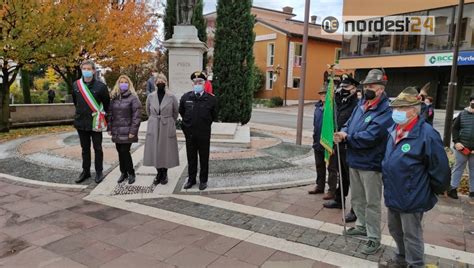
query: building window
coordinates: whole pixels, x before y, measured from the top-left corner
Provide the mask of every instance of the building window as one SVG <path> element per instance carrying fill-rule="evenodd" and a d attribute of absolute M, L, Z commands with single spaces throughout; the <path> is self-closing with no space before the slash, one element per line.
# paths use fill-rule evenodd
<path fill-rule="evenodd" d="M 267 71 L 266 76 L 266 90 L 272 90 L 273 88 L 273 84 L 274 80 L 273 82 L 274 76 L 273 71 Z"/>
<path fill-rule="evenodd" d="M 339 61 L 341 57 L 342 53 L 342 49 L 340 48 L 336 48 L 335 51 L 335 58 L 334 62 L 335 64 L 339 64 Z"/>
<path fill-rule="evenodd" d="M 299 89 L 300 87 L 300 81 L 301 81 L 299 77 L 294 77 L 293 80 L 293 84 L 292 88 Z"/>
<path fill-rule="evenodd" d="M 465 49 L 474 48 L 474 3 L 472 4 L 468 4 L 464 6 L 462 23 L 461 26 L 460 45 L 460 49 Z M 455 32 L 455 26 L 452 31 Z"/>
<path fill-rule="evenodd" d="M 301 66 L 302 64 L 302 57 L 303 45 L 298 43 L 299 44 L 295 44 L 295 51 L 294 62 L 294 66 Z"/>
<path fill-rule="evenodd" d="M 267 66 L 273 66 L 274 64 L 275 45 L 274 43 L 273 43 L 269 43 L 267 47 Z"/>
<path fill-rule="evenodd" d="M 343 39 L 343 54 L 345 57 L 349 56 L 358 55 L 359 47 L 358 49 L 359 41 L 359 35 L 345 35 Z"/>
<path fill-rule="evenodd" d="M 371 36 L 362 36 L 361 41 L 361 46 L 360 51 L 361 49 L 361 55 L 374 55 L 379 54 L 379 36 L 377 35 L 373 35 Z"/>
<path fill-rule="evenodd" d="M 426 37 L 422 35 L 398 35 L 400 36 L 396 36 L 396 41 L 397 47 L 396 51 L 405 52 L 410 52 L 423 51 L 425 46 L 425 41 Z"/>
<path fill-rule="evenodd" d="M 426 50 L 430 51 L 437 50 L 446 50 L 450 49 L 450 45 L 451 35 L 453 27 L 454 8 L 450 7 L 449 8 L 445 8 L 433 10 L 430 10 L 428 14 L 430 16 L 435 16 L 435 34 L 426 36 Z"/>
<path fill-rule="evenodd" d="M 380 54 L 392 54 L 395 52 L 399 51 L 399 43 L 399 39 L 397 39 L 397 36 L 391 35 L 383 35 L 381 36 L 380 37 Z"/>

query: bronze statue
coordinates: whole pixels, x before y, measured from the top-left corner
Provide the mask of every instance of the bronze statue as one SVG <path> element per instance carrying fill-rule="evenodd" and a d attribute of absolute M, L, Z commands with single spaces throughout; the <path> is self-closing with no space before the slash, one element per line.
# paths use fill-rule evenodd
<path fill-rule="evenodd" d="M 193 14 L 194 8 L 196 4 L 196 0 L 177 0 L 177 17 L 178 25 L 191 25 L 191 21 Z"/>

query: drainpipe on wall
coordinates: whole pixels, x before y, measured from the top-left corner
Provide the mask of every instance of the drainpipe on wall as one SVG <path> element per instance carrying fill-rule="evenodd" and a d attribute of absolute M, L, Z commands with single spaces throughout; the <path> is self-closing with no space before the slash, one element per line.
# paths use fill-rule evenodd
<path fill-rule="evenodd" d="M 289 76 L 288 78 L 289 68 L 293 68 L 289 66 L 290 52 L 290 39 L 291 35 L 289 34 L 288 33 L 287 40 L 287 63 L 286 76 L 284 88 L 284 106 L 287 106 L 287 96 L 288 82 Z"/>

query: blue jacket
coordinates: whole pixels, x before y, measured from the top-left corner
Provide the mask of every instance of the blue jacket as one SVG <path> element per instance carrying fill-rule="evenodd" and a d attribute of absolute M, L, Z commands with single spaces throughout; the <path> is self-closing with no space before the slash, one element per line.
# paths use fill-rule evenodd
<path fill-rule="evenodd" d="M 387 145 L 384 159 L 382 163 L 383 173 L 385 205 L 393 210 L 404 213 L 424 212 L 432 209 L 437 202 L 437 198 L 434 192 L 443 192 L 449 185 L 451 171 L 441 138 L 438 132 L 421 117 L 418 122 L 409 133 L 407 137 L 403 139 L 397 144 L 395 144 L 396 129 L 394 125 L 389 129 L 390 135 Z"/>
<path fill-rule="evenodd" d="M 346 139 L 348 147 L 346 158 L 348 166 L 355 169 L 370 171 L 381 171 L 381 164 L 385 151 L 388 134 L 387 130 L 393 123 L 391 116 L 392 113 L 387 96 L 384 94 L 378 104 L 367 111 L 364 110 L 364 101 L 359 102 L 359 104 L 354 110 L 346 125 L 342 130 L 348 134 Z"/>
<path fill-rule="evenodd" d="M 315 108 L 313 122 L 313 149 L 317 151 L 324 151 L 324 147 L 320 144 L 320 140 L 322 128 L 323 117 L 324 103 L 320 101 L 315 104 Z"/>

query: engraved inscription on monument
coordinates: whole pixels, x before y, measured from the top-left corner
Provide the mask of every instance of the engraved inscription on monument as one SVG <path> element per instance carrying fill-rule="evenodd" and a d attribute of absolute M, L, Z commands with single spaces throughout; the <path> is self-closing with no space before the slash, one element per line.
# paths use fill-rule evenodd
<path fill-rule="evenodd" d="M 191 90 L 191 84 L 190 75 L 197 70 L 201 70 L 201 68 L 198 55 L 190 56 L 192 55 L 173 55 L 173 61 L 170 61 L 169 79 L 170 81 L 170 89 L 178 95 L 181 95 Z"/>

